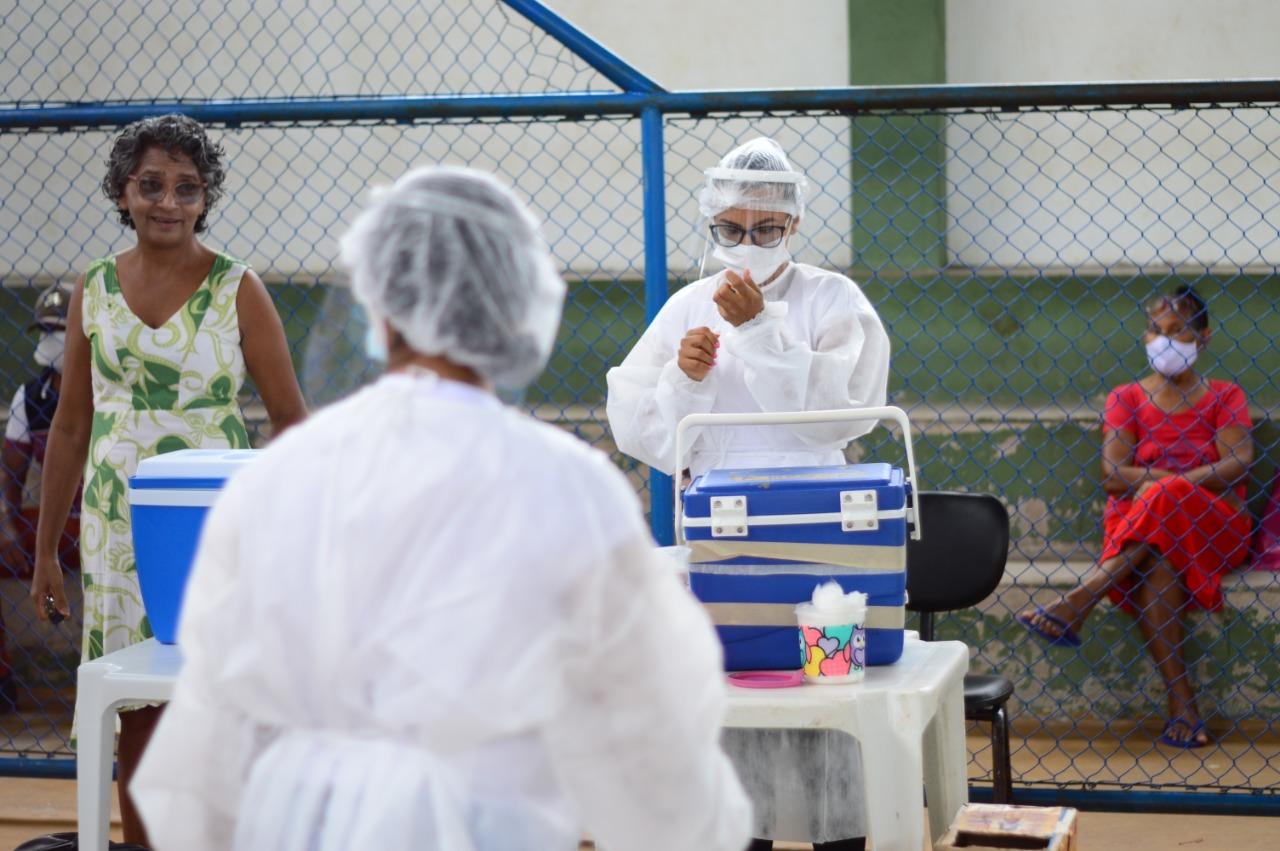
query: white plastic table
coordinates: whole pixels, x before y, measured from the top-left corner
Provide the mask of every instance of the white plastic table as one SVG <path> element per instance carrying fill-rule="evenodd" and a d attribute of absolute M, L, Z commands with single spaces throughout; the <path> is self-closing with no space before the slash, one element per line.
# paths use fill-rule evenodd
<path fill-rule="evenodd" d="M 727 727 L 788 728 L 826 728 L 844 731 L 860 740 L 865 778 L 870 832 L 877 851 L 919 851 L 923 846 L 922 779 L 929 798 L 930 831 L 934 840 L 940 837 L 967 799 L 967 754 L 964 733 L 963 678 L 968 666 L 968 649 L 960 642 L 922 642 L 908 634 L 902 658 L 896 665 L 869 668 L 864 683 L 765 690 L 729 687 Z M 182 662 L 178 648 L 151 639 L 80 666 L 77 700 L 78 727 L 77 782 L 80 847 L 89 851 L 107 850 L 116 711 L 121 704 L 169 700 Z"/>
<path fill-rule="evenodd" d="M 875 851 L 920 851 L 924 846 L 922 784 L 928 795 L 930 832 L 934 841 L 941 837 L 967 799 L 967 750 L 965 741 L 963 679 L 968 667 L 968 648 L 961 642 L 923 642 L 908 636 L 900 662 L 890 666 L 869 667 L 864 682 L 846 685 L 810 685 L 780 689 L 752 689 L 730 686 L 726 726 L 745 728 L 823 728 L 844 731 L 860 741 L 870 834 Z"/>
<path fill-rule="evenodd" d="M 88 851 L 105 851 L 108 847 L 112 768 L 114 760 L 116 713 L 121 704 L 169 701 L 182 662 L 177 646 L 160 644 L 153 638 L 84 664 L 79 667 L 76 704 L 77 718 L 77 784 L 79 847 Z"/>

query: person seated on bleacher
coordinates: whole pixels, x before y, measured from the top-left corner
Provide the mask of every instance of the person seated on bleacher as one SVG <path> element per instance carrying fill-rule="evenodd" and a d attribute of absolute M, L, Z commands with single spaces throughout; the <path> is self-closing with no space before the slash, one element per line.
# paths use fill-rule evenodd
<path fill-rule="evenodd" d="M 1035 606 L 1020 613 L 1017 620 L 1054 645 L 1079 646 L 1079 631 L 1103 593 L 1135 617 L 1167 690 L 1169 714 L 1160 742 L 1192 749 L 1209 743 L 1187 672 L 1183 651 L 1185 636 L 1182 614 L 1192 606 L 1215 612 L 1223 606 L 1220 575 L 1243 564 L 1248 553 L 1251 519 L 1244 505 L 1245 480 L 1254 454 L 1248 405 L 1242 388 L 1229 381 L 1205 378 L 1193 368 L 1198 354 L 1210 342 L 1209 317 L 1205 303 L 1190 286 L 1180 286 L 1170 295 L 1156 299 L 1147 307 L 1149 321 L 1144 340 L 1152 371 L 1145 379 L 1116 388 L 1107 399 L 1104 419 L 1103 474 L 1108 500 L 1103 520 L 1104 544 L 1100 561 L 1075 588 L 1048 607 Z"/>

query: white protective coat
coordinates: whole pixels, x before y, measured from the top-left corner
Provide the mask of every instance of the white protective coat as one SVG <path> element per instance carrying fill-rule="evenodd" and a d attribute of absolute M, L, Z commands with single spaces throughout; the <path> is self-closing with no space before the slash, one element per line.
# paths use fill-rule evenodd
<path fill-rule="evenodd" d="M 670 298 L 621 365 L 608 371 L 607 417 L 620 451 L 670 475 L 688 467 L 695 477 L 708 469 L 842 464 L 845 445 L 874 428 L 874 422 L 804 426 L 742 427 L 705 429 L 691 442 L 689 456 L 676 463 L 674 440 L 678 421 L 692 413 L 788 412 L 884 405 L 886 397 L 891 344 L 876 313 L 858 286 L 844 275 L 792 262 L 777 279 L 762 288 L 766 304 L 762 314 L 737 329 L 724 320 L 712 298 L 724 275 L 720 273 L 687 285 Z M 721 335 L 717 363 L 701 382 L 692 380 L 676 365 L 680 342 L 688 331 L 704 325 Z"/>
<path fill-rule="evenodd" d="M 891 344 L 874 309 L 854 282 L 840 274 L 792 262 L 777 279 L 762 288 L 766 303 L 763 314 L 736 329 L 723 319 L 711 297 L 723 279 L 723 272 L 689 285 L 673 295 L 621 365 L 609 371 L 608 419 L 620 450 L 668 474 L 687 467 L 695 477 L 710 469 L 844 464 L 843 450 L 849 441 L 873 429 L 875 422 L 773 427 L 705 428 L 690 445 L 689 456 L 675 463 L 674 435 L 679 421 L 690 413 L 788 412 L 884 405 L 886 397 Z M 855 742 L 831 731 L 727 730 L 724 743 L 755 807 L 754 836 L 787 840 L 832 841 L 866 835 L 861 762 Z M 702 382 L 691 380 L 677 365 L 676 355 L 685 332 L 703 325 L 721 334 L 717 362 Z"/>
<path fill-rule="evenodd" d="M 716 739 L 724 708 L 720 650 L 707 620 L 652 546 L 633 490 L 606 458 L 561 432 L 507 409 L 486 393 L 429 376 L 396 374 L 323 411 L 285 435 L 231 481 L 209 517 L 179 626 L 184 671 L 131 789 L 159 851 L 330 851 L 389 848 L 459 851 L 571 851 L 585 828 L 611 851 L 658 848 L 739 851 L 749 838 L 750 806 Z"/>

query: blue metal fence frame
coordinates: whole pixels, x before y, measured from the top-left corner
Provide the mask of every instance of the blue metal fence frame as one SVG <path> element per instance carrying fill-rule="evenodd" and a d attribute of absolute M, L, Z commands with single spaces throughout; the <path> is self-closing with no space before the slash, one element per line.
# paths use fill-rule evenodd
<path fill-rule="evenodd" d="M 236 127 L 313 122 L 375 121 L 401 123 L 458 118 L 599 118 L 623 116 L 640 118 L 644 217 L 646 320 L 652 320 L 667 299 L 669 281 L 666 255 L 663 117 L 670 114 L 691 115 L 750 112 L 780 113 L 818 111 L 852 115 L 880 110 L 1017 109 L 1032 107 L 1181 106 L 1221 102 L 1245 104 L 1280 101 L 1280 81 L 1258 80 L 1078 84 L 851 87 L 818 89 L 667 92 L 538 3 L 525 0 L 503 0 L 574 50 L 612 81 L 629 89 L 616 93 L 575 93 L 532 95 L 429 96 L 332 99 L 275 99 L 255 101 L 181 101 L 66 105 L 57 107 L 0 109 L 0 131 L 17 129 L 55 131 L 122 126 L 140 118 L 180 111 L 208 124 Z M 673 506 L 669 476 L 651 472 L 651 532 L 660 544 L 672 543 Z"/>
<path fill-rule="evenodd" d="M 395 97 L 295 98 L 244 100 L 114 102 L 0 108 L 0 130 L 70 130 L 121 126 L 142 118 L 179 111 L 206 123 L 237 127 L 249 125 L 353 121 L 408 122 L 420 120 L 497 117 L 568 118 L 641 117 L 648 108 L 663 114 L 707 115 L 721 113 L 823 111 L 848 115 L 884 110 L 1020 109 L 1025 108 L 1130 106 L 1185 108 L 1199 104 L 1228 103 L 1244 105 L 1280 102 L 1280 80 L 1209 80 L 1129 83 L 954 85 L 862 87 L 856 86 L 817 89 L 705 90 L 670 92 L 664 90 L 516 95 L 426 95 Z"/>
<path fill-rule="evenodd" d="M 925 111 L 980 109 L 1015 111 L 1026 108 L 1149 107 L 1185 108 L 1199 104 L 1280 104 L 1280 80 L 1258 79 L 1052 84 L 886 86 L 809 89 L 715 90 L 669 92 L 537 0 L 501 0 L 504 4 L 546 32 L 620 88 L 619 92 L 489 95 L 268 99 L 139 101 L 0 107 L 0 131 L 60 132 L 119 127 L 148 116 L 181 112 L 208 124 L 236 127 L 323 122 L 411 123 L 426 120 L 477 118 L 640 118 L 645 250 L 644 296 L 646 321 L 652 321 L 668 297 L 664 117 L 673 114 L 701 117 L 716 114 L 818 112 L 851 115 L 884 110 Z M 1025 788 L 1014 790 L 1020 803 L 1065 805 L 1109 811 L 1280 815 L 1280 794 Z M 670 478 L 656 471 L 650 472 L 652 533 L 659 543 L 671 544 L 674 505 Z M 73 778 L 76 763 L 66 759 L 2 758 L 0 776 Z M 972 800 L 990 800 L 990 787 L 970 787 Z"/>

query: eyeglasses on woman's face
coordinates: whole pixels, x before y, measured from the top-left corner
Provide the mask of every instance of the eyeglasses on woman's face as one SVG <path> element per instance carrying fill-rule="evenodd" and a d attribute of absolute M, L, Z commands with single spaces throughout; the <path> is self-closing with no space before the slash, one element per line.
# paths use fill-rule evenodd
<path fill-rule="evenodd" d="M 148 175 L 132 175 L 126 180 L 135 182 L 140 197 L 149 202 L 156 203 L 163 201 L 170 191 L 178 204 L 188 206 L 198 204 L 203 197 L 206 184 L 183 179 L 170 188 L 164 181 L 156 177 Z"/>
<path fill-rule="evenodd" d="M 778 246 L 786 236 L 790 217 L 777 217 L 772 221 L 767 221 L 763 224 L 746 227 L 741 224 L 721 219 L 714 221 L 709 227 L 712 238 L 717 245 L 724 247 L 739 246 L 745 238 L 753 245 L 765 248 L 772 248 Z M 749 218 L 744 224 L 750 224 Z"/>

